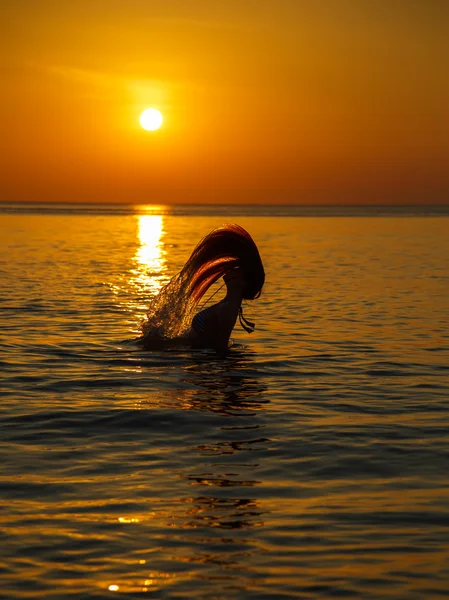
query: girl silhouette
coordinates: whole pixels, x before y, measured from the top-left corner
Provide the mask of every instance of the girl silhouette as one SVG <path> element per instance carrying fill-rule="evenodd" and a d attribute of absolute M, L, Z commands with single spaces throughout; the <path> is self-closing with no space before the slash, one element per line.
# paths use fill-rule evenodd
<path fill-rule="evenodd" d="M 224 354 L 228 347 L 230 336 L 238 317 L 243 328 L 250 333 L 254 330 L 254 324 L 243 318 L 241 301 L 259 298 L 265 279 L 264 268 L 256 245 L 247 231 L 235 224 L 226 224 L 214 230 L 198 243 L 180 273 L 173 277 L 152 301 L 142 328 L 142 336 L 139 341 L 147 349 L 155 348 L 168 341 L 180 341 L 194 347 L 213 348 L 220 354 Z M 226 288 L 225 298 L 195 314 L 199 303 L 212 284 L 222 277 Z"/>

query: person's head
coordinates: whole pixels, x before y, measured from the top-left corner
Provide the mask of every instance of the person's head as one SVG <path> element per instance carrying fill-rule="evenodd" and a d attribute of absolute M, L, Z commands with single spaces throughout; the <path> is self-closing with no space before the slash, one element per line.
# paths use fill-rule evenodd
<path fill-rule="evenodd" d="M 226 224 L 214 230 L 197 245 L 181 273 L 185 275 L 190 281 L 190 294 L 197 302 L 212 284 L 221 277 L 232 277 L 232 272 L 239 271 L 239 277 L 243 277 L 245 284 L 243 290 L 243 299 L 254 299 L 259 297 L 265 280 L 265 273 L 258 249 L 248 232 L 238 225 L 234 224 Z"/>
<path fill-rule="evenodd" d="M 242 269 L 237 267 L 232 270 L 224 274 L 223 279 L 226 285 L 228 291 L 234 290 L 238 290 L 242 294 L 246 284 L 244 275 Z"/>

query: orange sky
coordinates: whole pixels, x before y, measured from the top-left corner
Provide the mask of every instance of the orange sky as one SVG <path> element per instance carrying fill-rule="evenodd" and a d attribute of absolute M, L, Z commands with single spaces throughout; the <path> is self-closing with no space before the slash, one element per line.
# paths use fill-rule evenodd
<path fill-rule="evenodd" d="M 173 203 L 196 202 L 302 203 L 448 203 L 449 191 L 449 2 L 443 0 L 15 0 L 0 3 L 2 103 L 1 115 L 0 201 Z M 165 118 L 163 129 L 148 133 L 139 126 L 139 113 L 149 105 L 160 109 Z"/>

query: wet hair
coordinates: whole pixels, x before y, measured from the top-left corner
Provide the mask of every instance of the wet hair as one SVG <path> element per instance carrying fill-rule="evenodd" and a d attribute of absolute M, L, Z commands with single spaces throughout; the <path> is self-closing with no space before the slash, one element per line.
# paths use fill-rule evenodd
<path fill-rule="evenodd" d="M 242 271 L 245 282 L 243 292 L 243 298 L 249 300 L 259 298 L 265 279 L 265 273 L 258 249 L 256 245 L 248 232 L 237 224 L 226 224 L 214 230 L 199 242 L 180 273 L 181 277 L 186 277 L 190 283 L 188 294 L 197 303 L 214 282 L 239 267 Z"/>
<path fill-rule="evenodd" d="M 151 302 L 142 330 L 144 337 L 172 338 L 183 334 L 190 325 L 192 315 L 198 303 L 214 282 L 236 269 L 241 269 L 244 278 L 243 299 L 251 300 L 259 297 L 265 280 L 265 273 L 257 246 L 248 232 L 237 224 L 226 224 L 213 230 L 198 243 L 180 273 L 174 276 L 170 281 Z"/>

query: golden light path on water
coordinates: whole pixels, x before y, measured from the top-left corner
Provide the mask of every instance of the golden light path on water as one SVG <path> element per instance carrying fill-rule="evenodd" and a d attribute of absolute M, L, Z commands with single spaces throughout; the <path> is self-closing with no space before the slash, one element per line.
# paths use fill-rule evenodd
<path fill-rule="evenodd" d="M 117 280 L 109 284 L 116 301 L 130 316 L 129 323 L 137 334 L 140 328 L 140 323 L 148 308 L 151 297 L 158 293 L 167 280 L 166 273 L 166 257 L 167 253 L 164 242 L 165 232 L 164 221 L 165 217 L 160 214 L 150 214 L 161 207 L 138 207 L 138 214 L 134 214 L 124 226 L 124 234 L 131 243 L 130 264 L 129 268 L 119 274 Z"/>
<path fill-rule="evenodd" d="M 165 251 L 163 247 L 162 239 L 164 235 L 164 217 L 161 215 L 147 215 L 136 215 L 138 230 L 137 232 L 139 245 L 136 249 L 134 259 L 136 267 L 133 271 L 133 282 L 147 298 L 159 291 L 163 283 L 163 275 L 165 268 Z"/>

